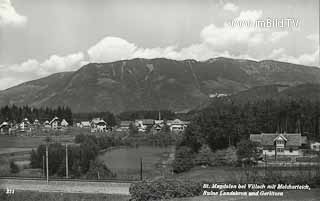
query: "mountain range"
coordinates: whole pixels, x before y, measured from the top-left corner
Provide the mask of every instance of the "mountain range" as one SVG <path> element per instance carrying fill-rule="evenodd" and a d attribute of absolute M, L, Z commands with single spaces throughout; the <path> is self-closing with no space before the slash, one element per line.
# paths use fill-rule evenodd
<path fill-rule="evenodd" d="M 293 64 L 269 60 L 257 61 L 224 58 L 220 57 L 204 61 L 188 60 L 179 61 L 161 58 L 153 59 L 140 59 L 124 60 L 108 63 L 90 63 L 73 72 L 61 72 L 36 80 L 23 83 L 0 92 L 0 106 L 11 104 L 22 105 L 28 105 L 36 107 L 53 107 L 65 105 L 70 107 L 75 112 L 90 112 L 109 111 L 117 113 L 132 110 L 150 110 L 167 109 L 179 112 L 193 109 L 208 103 L 215 94 L 232 95 L 236 94 L 240 97 L 247 97 L 252 94 L 266 93 L 261 87 L 267 85 L 277 86 L 276 91 L 286 90 L 289 95 L 296 94 L 301 95 L 309 91 L 317 96 L 320 92 L 318 88 L 320 81 L 320 68 Z M 270 96 L 278 95 L 270 92 Z M 251 91 L 256 89 L 255 93 Z"/>

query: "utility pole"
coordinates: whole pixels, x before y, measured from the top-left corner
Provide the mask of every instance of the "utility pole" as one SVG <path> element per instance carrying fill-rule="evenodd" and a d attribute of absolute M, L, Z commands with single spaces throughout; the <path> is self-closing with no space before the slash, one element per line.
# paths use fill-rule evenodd
<path fill-rule="evenodd" d="M 143 171 L 142 166 L 143 162 L 142 164 L 142 158 L 140 158 L 140 179 L 142 182 L 143 178 Z"/>
<path fill-rule="evenodd" d="M 42 170 L 42 174 L 44 178 L 45 176 L 45 157 L 46 156 L 42 155 L 42 167 L 43 165 Z"/>
<path fill-rule="evenodd" d="M 49 181 L 49 174 L 48 159 L 48 142 L 46 145 L 46 173 L 47 185 Z"/>
<path fill-rule="evenodd" d="M 66 177 L 68 180 L 68 147 L 66 143 Z"/>

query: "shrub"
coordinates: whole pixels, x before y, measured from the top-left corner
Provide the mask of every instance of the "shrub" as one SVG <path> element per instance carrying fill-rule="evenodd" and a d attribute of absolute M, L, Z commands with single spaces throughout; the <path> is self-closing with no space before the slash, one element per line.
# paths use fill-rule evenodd
<path fill-rule="evenodd" d="M 228 147 L 227 149 L 217 150 L 217 151 L 213 153 L 211 160 L 211 165 L 214 166 L 232 165 L 234 165 L 236 164 L 238 160 L 237 156 L 237 152 L 235 148 L 236 147 Z"/>
<path fill-rule="evenodd" d="M 185 146 L 181 146 L 183 147 L 178 147 L 175 154 L 175 159 L 172 164 L 173 170 L 175 173 L 179 173 L 187 171 L 191 169 L 194 165 L 193 158 L 194 154 L 190 148 Z"/>
<path fill-rule="evenodd" d="M 89 179 L 107 179 L 115 177 L 116 175 L 110 171 L 106 165 L 99 161 L 92 161 L 91 160 L 90 165 L 88 172 L 86 174 L 86 178 Z"/>
<path fill-rule="evenodd" d="M 10 163 L 10 172 L 15 174 L 16 173 L 20 172 L 19 171 L 19 167 L 14 163 L 16 162 L 12 161 Z"/>
<path fill-rule="evenodd" d="M 152 182 L 142 181 L 131 185 L 129 191 L 131 195 L 133 201 L 141 201 L 158 200 L 176 198 L 187 197 L 191 197 L 201 195 L 202 187 L 200 183 L 185 181 L 180 180 L 176 180 L 160 179 Z"/>
<path fill-rule="evenodd" d="M 195 164 L 198 165 L 211 165 L 212 163 L 212 158 L 213 154 L 209 146 L 207 145 L 202 145 L 202 146 L 199 151 L 199 152 L 196 157 L 195 160 Z"/>

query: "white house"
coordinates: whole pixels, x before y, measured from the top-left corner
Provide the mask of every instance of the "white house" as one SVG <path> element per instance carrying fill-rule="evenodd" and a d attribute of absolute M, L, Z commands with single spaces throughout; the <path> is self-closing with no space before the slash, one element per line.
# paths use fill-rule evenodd
<path fill-rule="evenodd" d="M 189 122 L 186 122 L 179 119 L 174 119 L 176 120 L 169 120 L 167 121 L 167 125 L 169 126 L 171 131 L 174 132 L 183 132 L 187 126 L 188 126 Z"/>
<path fill-rule="evenodd" d="M 251 134 L 250 136 L 250 140 L 254 142 L 258 142 L 260 145 L 262 149 L 263 153 L 263 155 L 270 156 L 301 156 L 302 154 L 301 147 L 302 145 L 307 143 L 307 140 L 305 136 L 301 136 L 301 134 L 299 133 L 263 133 L 261 134 Z"/>
<path fill-rule="evenodd" d="M 61 127 L 61 121 L 58 117 L 54 117 L 49 123 L 52 129 L 60 129 Z"/>
<path fill-rule="evenodd" d="M 320 142 L 311 142 L 310 145 L 310 149 L 316 151 L 320 151 Z"/>
<path fill-rule="evenodd" d="M 51 128 L 50 122 L 47 120 L 46 120 L 43 125 L 44 127 L 44 128 L 48 129 Z"/>
<path fill-rule="evenodd" d="M 27 131 L 28 131 L 32 128 L 30 128 L 30 123 L 28 119 L 26 118 L 24 119 L 23 119 L 21 123 L 19 125 L 20 131 L 24 131 L 22 132 Z"/>
<path fill-rule="evenodd" d="M 69 125 L 69 124 L 64 118 L 61 122 L 61 126 L 64 127 L 68 127 Z"/>
<path fill-rule="evenodd" d="M 91 125 L 89 121 L 81 121 L 80 124 L 80 128 L 85 128 L 90 129 L 91 127 Z"/>
<path fill-rule="evenodd" d="M 94 118 L 91 122 L 91 132 L 106 132 L 107 130 L 107 124 L 103 119 L 99 118 Z"/>
<path fill-rule="evenodd" d="M 11 131 L 10 126 L 8 122 L 2 122 L 4 123 L 0 124 L 0 134 L 10 134 L 10 129 Z"/>

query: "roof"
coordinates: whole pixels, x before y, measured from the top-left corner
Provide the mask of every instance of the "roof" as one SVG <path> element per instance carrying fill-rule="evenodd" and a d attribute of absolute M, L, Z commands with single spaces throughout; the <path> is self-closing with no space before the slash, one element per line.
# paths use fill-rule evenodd
<path fill-rule="evenodd" d="M 50 124 L 51 124 L 56 121 L 59 121 L 59 118 L 58 117 L 54 117 L 50 122 Z"/>
<path fill-rule="evenodd" d="M 64 118 L 61 122 L 62 125 L 69 125 L 69 124 Z"/>
<path fill-rule="evenodd" d="M 261 143 L 261 145 L 266 146 L 272 146 L 274 145 L 274 141 L 275 139 L 280 137 L 287 140 L 286 145 L 287 146 L 301 146 L 306 141 L 306 137 L 301 135 L 300 133 L 286 133 L 282 134 L 274 133 L 264 133 L 260 134 L 251 134 L 250 136 L 250 140 L 252 141 Z"/>
<path fill-rule="evenodd" d="M 83 126 L 91 126 L 89 121 L 82 121 L 81 124 Z"/>
<path fill-rule="evenodd" d="M 154 120 L 152 119 L 142 119 L 142 123 L 145 125 L 153 125 L 154 124 Z"/>
<path fill-rule="evenodd" d="M 121 127 L 126 127 L 130 126 L 130 124 L 134 123 L 131 121 L 121 121 L 120 124 Z"/>
<path fill-rule="evenodd" d="M 102 121 L 100 120 L 105 121 L 103 119 L 99 118 L 93 118 L 91 122 L 95 124 L 96 124 L 100 122 Z"/>
<path fill-rule="evenodd" d="M 184 125 L 187 123 L 179 119 L 174 119 L 176 120 L 170 120 L 166 123 L 173 125 Z"/>
<path fill-rule="evenodd" d="M 7 122 L 2 122 L 4 123 L 0 124 L 0 128 L 4 127 L 8 127 L 9 125 L 9 123 Z"/>

